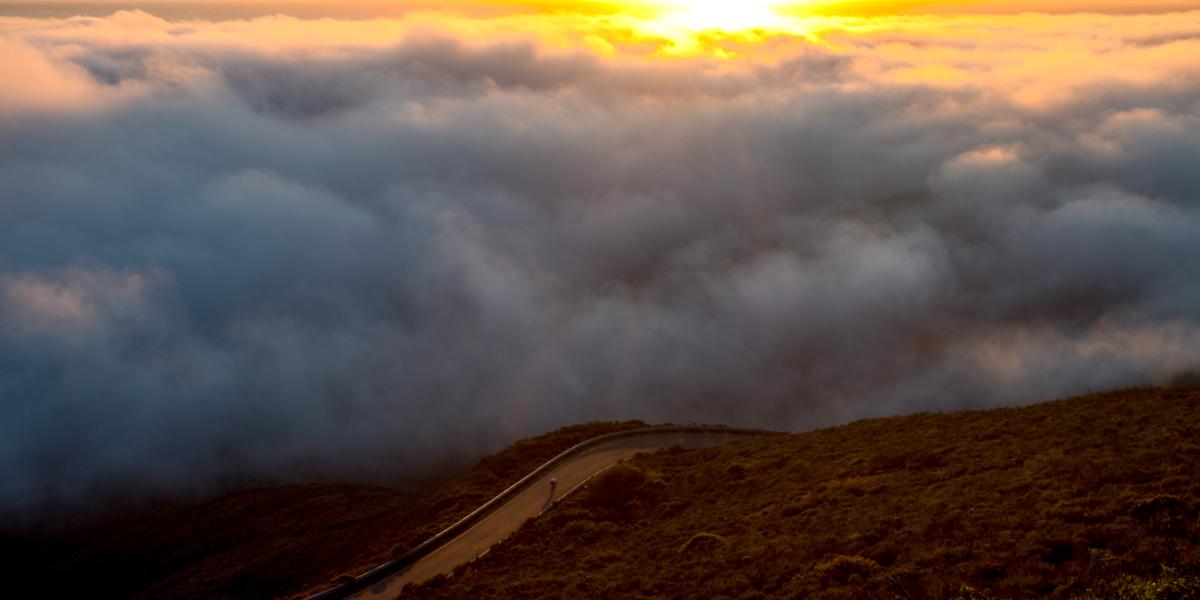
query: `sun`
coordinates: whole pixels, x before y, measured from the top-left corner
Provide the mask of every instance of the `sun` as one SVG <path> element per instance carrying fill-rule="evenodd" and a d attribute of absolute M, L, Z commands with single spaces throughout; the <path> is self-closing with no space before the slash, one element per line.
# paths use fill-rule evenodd
<path fill-rule="evenodd" d="M 665 25 L 676 28 L 693 31 L 703 31 L 714 30 L 735 32 L 753 29 L 768 29 L 780 27 L 784 20 L 772 7 L 780 2 L 745 0 L 676 0 L 662 2 L 662 12 L 659 20 Z"/>
<path fill-rule="evenodd" d="M 609 54 L 616 52 L 615 47 L 631 40 L 640 40 L 639 44 L 630 44 L 634 52 L 644 51 L 649 46 L 656 55 L 672 57 L 688 57 L 706 55 L 729 59 L 770 51 L 769 45 L 758 46 L 764 40 L 785 37 L 816 40 L 815 32 L 823 19 L 810 9 L 832 0 L 616 0 L 610 5 L 621 8 L 596 21 L 619 34 L 613 36 L 614 42 L 601 33 L 588 36 L 588 45 L 599 52 Z"/>

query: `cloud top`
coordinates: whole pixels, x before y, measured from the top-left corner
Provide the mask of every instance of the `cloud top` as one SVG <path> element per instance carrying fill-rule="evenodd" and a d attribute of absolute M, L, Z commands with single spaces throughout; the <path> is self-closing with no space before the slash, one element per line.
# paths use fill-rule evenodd
<path fill-rule="evenodd" d="M 318 477 L 375 480 L 403 477 L 556 425 L 591 419 L 641 418 L 800 429 L 901 412 L 1027 402 L 1099 388 L 1164 382 L 1199 368 L 1200 196 L 1200 13 L 1140 16 L 930 17 L 831 22 L 816 35 L 712 40 L 733 61 L 706 53 L 665 58 L 651 47 L 571 44 L 571 23 L 524 16 L 517 34 L 484 20 L 304 21 L 283 17 L 231 22 L 169 21 L 136 11 L 103 18 L 0 19 L 0 77 L 23 84 L 0 89 L 0 505 L 14 510 L 101 493 L 149 493 L 196 489 L 231 480 Z"/>

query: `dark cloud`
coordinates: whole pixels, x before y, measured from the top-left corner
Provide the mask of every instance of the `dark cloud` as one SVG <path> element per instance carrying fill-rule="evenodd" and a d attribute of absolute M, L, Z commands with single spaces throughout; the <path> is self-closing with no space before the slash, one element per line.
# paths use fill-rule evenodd
<path fill-rule="evenodd" d="M 704 59 L 627 62 L 549 51 L 527 42 L 471 42 L 426 33 L 389 48 L 268 52 L 216 43 L 72 42 L 70 56 L 54 55 L 58 43 L 31 35 L 22 52 L 36 47 L 69 86 L 94 85 L 90 100 L 0 104 L 0 502 L 15 508 L 107 490 L 138 493 L 201 488 L 232 477 L 395 479 L 548 427 L 589 419 L 644 418 L 798 429 L 899 412 L 1026 402 L 1103 387 L 1161 382 L 1199 369 L 1200 143 L 1196 78 L 1147 91 L 1146 84 L 1107 80 L 1034 106 L 1003 82 L 958 87 L 907 83 L 870 70 L 871 50 L 840 53 L 805 44 L 771 63 L 734 68 Z"/>

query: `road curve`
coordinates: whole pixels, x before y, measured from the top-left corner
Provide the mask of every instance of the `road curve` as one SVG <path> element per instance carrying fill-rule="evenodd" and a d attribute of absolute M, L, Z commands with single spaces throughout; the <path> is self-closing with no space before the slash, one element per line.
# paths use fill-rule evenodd
<path fill-rule="evenodd" d="M 414 550 L 415 556 L 383 565 L 353 582 L 313 596 L 307 600 L 330 600 L 352 598 L 356 600 L 391 600 L 398 597 L 406 584 L 423 582 L 437 575 L 451 572 L 456 568 L 479 557 L 519 528 L 524 522 L 549 508 L 553 503 L 612 465 L 640 453 L 674 447 L 695 448 L 719 445 L 735 439 L 763 435 L 768 432 L 711 427 L 664 427 L 608 434 L 576 446 L 538 469 L 471 515 Z M 549 484 L 550 477 L 558 477 L 558 482 L 553 496 Z"/>

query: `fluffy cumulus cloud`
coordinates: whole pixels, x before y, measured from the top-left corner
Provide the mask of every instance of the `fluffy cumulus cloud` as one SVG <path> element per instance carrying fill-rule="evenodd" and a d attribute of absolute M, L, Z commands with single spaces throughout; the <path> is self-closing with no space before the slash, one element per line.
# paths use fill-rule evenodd
<path fill-rule="evenodd" d="M 593 419 L 701 421 L 796 430 L 907 411 L 994 406 L 1119 386 L 1167 382 L 1200 366 L 1200 15 L 941 17 L 825 22 L 820 32 L 710 41 L 715 51 L 666 56 L 639 43 L 564 42 L 411 22 L 171 21 L 129 11 L 102 18 L 0 19 L 0 264 L 0 505 L 11 509 L 105 493 L 158 493 L 251 479 L 322 477 L 376 481 L 416 473 L 552 426 Z"/>

